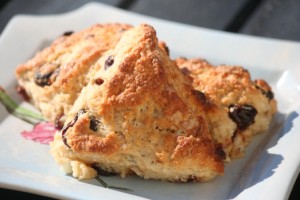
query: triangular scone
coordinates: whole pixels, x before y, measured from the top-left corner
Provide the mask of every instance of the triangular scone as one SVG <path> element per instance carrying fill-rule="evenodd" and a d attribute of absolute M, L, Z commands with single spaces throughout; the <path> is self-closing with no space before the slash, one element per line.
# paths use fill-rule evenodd
<path fill-rule="evenodd" d="M 114 50 L 109 51 L 96 63 L 102 68 L 94 74 L 89 83 L 83 90 L 72 109 L 65 125 L 61 132 L 56 133 L 54 142 L 51 143 L 51 152 L 55 159 L 66 171 L 81 179 L 95 177 L 97 168 L 106 171 L 118 173 L 122 176 L 133 173 L 145 178 L 175 181 L 185 181 L 189 180 L 204 181 L 210 180 L 216 176 L 223 173 L 225 154 L 221 147 L 213 141 L 209 132 L 204 110 L 205 104 L 200 93 L 192 89 L 190 82 L 180 71 L 174 62 L 170 60 L 165 51 L 159 48 L 155 30 L 150 25 L 140 25 L 126 32 Z"/>
<path fill-rule="evenodd" d="M 270 86 L 263 80 L 258 80 L 252 81 L 250 74 L 247 70 L 239 66 L 228 66 L 224 65 L 218 66 L 214 66 L 202 59 L 193 59 L 177 58 L 176 62 L 182 72 L 192 78 L 195 89 L 199 90 L 205 94 L 210 102 L 219 106 L 219 109 L 207 109 L 207 117 L 214 139 L 222 144 L 225 151 L 230 158 L 234 158 L 241 157 L 254 135 L 264 132 L 268 129 L 273 116 L 277 110 L 276 102 Z"/>
<path fill-rule="evenodd" d="M 101 56 L 106 51 L 114 47 L 125 31 L 131 28 L 130 25 L 114 23 L 116 24 L 96 24 L 91 27 L 76 33 L 68 32 L 54 41 L 50 46 L 37 53 L 34 57 L 25 63 L 18 66 L 16 74 L 19 84 L 23 87 L 31 99 L 31 101 L 42 113 L 47 119 L 53 122 L 63 117 L 70 109 L 81 90 L 88 82 L 89 78 L 88 73 L 93 65 Z"/>

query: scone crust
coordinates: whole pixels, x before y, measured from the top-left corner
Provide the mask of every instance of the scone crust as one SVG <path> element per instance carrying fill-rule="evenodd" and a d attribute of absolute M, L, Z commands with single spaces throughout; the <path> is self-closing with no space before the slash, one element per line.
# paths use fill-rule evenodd
<path fill-rule="evenodd" d="M 71 34 L 66 34 L 58 38 L 48 47 L 40 51 L 31 59 L 25 63 L 18 66 L 16 70 L 16 76 L 20 86 L 24 88 L 27 94 L 31 98 L 31 102 L 35 105 L 49 121 L 54 122 L 58 118 L 63 116 L 68 112 L 84 86 L 88 83 L 89 77 L 89 73 L 94 64 L 101 56 L 107 50 L 114 47 L 125 31 L 132 27 L 128 24 L 112 23 L 110 24 L 97 24 L 84 30 Z"/>
<path fill-rule="evenodd" d="M 194 87 L 205 94 L 210 102 L 216 105 L 207 110 L 208 120 L 215 139 L 222 144 L 229 158 L 236 158 L 241 157 L 244 153 L 246 148 L 250 142 L 254 135 L 267 131 L 273 117 L 277 110 L 277 104 L 270 86 L 263 80 L 252 80 L 249 72 L 244 68 L 240 66 L 230 66 L 226 65 L 214 66 L 205 60 L 197 58 L 193 59 L 179 58 L 175 60 L 179 67 L 193 82 Z M 237 124 L 230 116 L 230 107 L 236 106 L 247 106 L 247 108 L 254 108 L 257 112 L 253 123 L 245 128 L 239 128 Z"/>
<path fill-rule="evenodd" d="M 67 121 L 71 126 L 65 125 L 65 129 L 56 135 L 55 140 L 51 145 L 52 154 L 59 163 L 64 163 L 66 157 L 71 161 L 78 160 L 91 166 L 96 166 L 104 170 L 118 173 L 122 176 L 133 173 L 145 178 L 175 181 L 186 181 L 190 180 L 203 181 L 211 180 L 217 175 L 223 174 L 225 155 L 221 146 L 212 139 L 206 119 L 205 112 L 206 105 L 193 90 L 190 80 L 182 74 L 175 64 L 159 46 L 155 30 L 149 25 L 143 24 L 126 32 L 113 50 L 109 51 L 95 64 L 101 69 L 94 73 L 89 83 L 83 90 L 70 112 Z M 97 119 L 97 130 L 91 130 L 91 119 Z M 102 80 L 100 86 L 98 80 Z"/>

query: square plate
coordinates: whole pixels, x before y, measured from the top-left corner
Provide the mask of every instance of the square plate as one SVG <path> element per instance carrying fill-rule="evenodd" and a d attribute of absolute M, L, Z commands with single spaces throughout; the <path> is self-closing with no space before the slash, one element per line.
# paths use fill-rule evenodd
<path fill-rule="evenodd" d="M 49 153 L 49 146 L 26 140 L 20 134 L 22 130 L 33 129 L 30 125 L 8 114 L 1 104 L 0 109 L 0 187 L 28 192 L 56 198 L 81 199 L 132 199 L 235 199 L 256 199 L 259 194 L 259 199 L 287 199 L 297 176 L 299 172 L 300 156 L 300 121 L 299 117 L 300 107 L 300 55 L 300 43 L 288 41 L 268 39 L 221 32 L 148 17 L 121 10 L 97 3 L 89 3 L 77 10 L 66 14 L 43 16 L 36 16 L 20 15 L 13 18 L 3 32 L 0 38 L 0 72 L 1 76 L 0 84 L 12 98 L 22 105 L 34 110 L 32 106 L 22 101 L 16 92 L 15 88 L 17 84 L 14 72 L 17 65 L 27 60 L 65 31 L 78 31 L 97 23 L 120 22 L 136 25 L 143 23 L 148 23 L 156 29 L 159 39 L 167 43 L 171 51 L 171 58 L 182 56 L 189 58 L 202 57 L 215 64 L 241 65 L 249 70 L 253 79 L 258 78 L 265 79 L 272 87 L 278 102 L 279 111 L 272 123 L 269 131 L 256 137 L 248 148 L 245 156 L 226 165 L 224 176 L 207 183 L 172 183 L 153 180 L 144 180 L 134 176 L 123 179 L 119 177 L 102 177 L 109 184 L 134 189 L 131 193 L 102 188 L 96 180 L 80 181 L 64 174 Z"/>

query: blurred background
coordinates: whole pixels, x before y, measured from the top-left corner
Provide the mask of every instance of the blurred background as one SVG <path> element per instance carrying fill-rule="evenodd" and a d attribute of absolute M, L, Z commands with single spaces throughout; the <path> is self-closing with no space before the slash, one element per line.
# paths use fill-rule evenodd
<path fill-rule="evenodd" d="M 300 0 L 184 0 L 186 1 L 178 0 L 94 0 L 94 2 L 99 2 L 131 11 L 155 17 L 193 25 L 214 29 L 272 38 L 300 41 Z M 9 20 L 16 14 L 54 14 L 67 12 L 75 9 L 89 2 L 91 2 L 87 0 L 0 0 L 0 33 L 2 31 Z"/>

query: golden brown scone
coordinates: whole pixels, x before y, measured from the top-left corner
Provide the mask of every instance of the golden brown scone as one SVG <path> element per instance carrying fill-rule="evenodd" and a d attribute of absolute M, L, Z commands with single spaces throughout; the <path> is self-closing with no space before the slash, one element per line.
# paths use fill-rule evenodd
<path fill-rule="evenodd" d="M 69 113 L 66 123 L 62 131 L 56 133 L 54 142 L 51 143 L 51 152 L 55 159 L 67 173 L 71 173 L 76 177 L 82 179 L 95 177 L 96 173 L 95 168 L 110 172 L 118 173 L 123 177 L 132 173 L 147 179 L 156 179 L 174 181 L 209 181 L 217 175 L 223 174 L 225 154 L 221 146 L 212 139 L 205 116 L 205 104 L 198 92 L 193 90 L 191 83 L 187 77 L 182 74 L 174 62 L 169 59 L 166 52 L 159 47 L 155 31 L 151 26 L 142 24 L 126 32 L 115 48 L 107 52 L 96 64 L 100 69 L 93 74 L 88 84 L 83 90 Z"/>
<path fill-rule="evenodd" d="M 31 99 L 31 101 L 42 113 L 49 121 L 55 122 L 55 120 L 63 117 L 69 110 L 80 93 L 81 89 L 88 83 L 89 77 L 88 73 L 95 63 L 105 51 L 115 46 L 125 31 L 132 27 L 130 25 L 114 23 L 116 24 L 98 24 L 76 33 L 68 32 L 54 41 L 50 46 L 37 53 L 34 57 L 25 63 L 18 66 L 16 74 L 19 84 L 23 87 Z"/>
<path fill-rule="evenodd" d="M 176 62 L 182 72 L 190 77 L 196 90 L 203 92 L 212 105 L 207 111 L 207 116 L 213 136 L 216 141 L 221 143 L 229 159 L 234 158 L 241 157 L 250 141 L 253 136 L 259 133 L 265 132 L 268 128 L 273 117 L 277 110 L 276 102 L 270 86 L 263 80 L 258 80 L 252 81 L 249 72 L 244 68 L 237 66 L 227 66 L 223 65 L 215 67 L 203 59 L 193 59 L 177 58 Z"/>

